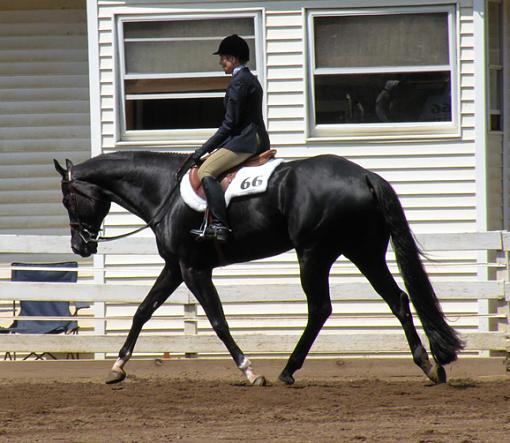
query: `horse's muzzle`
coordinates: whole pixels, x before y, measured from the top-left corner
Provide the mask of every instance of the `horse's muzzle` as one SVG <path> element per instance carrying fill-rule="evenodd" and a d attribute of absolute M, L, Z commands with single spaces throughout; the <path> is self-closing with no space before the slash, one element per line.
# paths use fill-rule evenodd
<path fill-rule="evenodd" d="M 97 252 L 98 251 L 93 251 L 88 248 L 79 249 L 72 247 L 73 252 L 78 255 L 79 255 L 84 258 L 85 258 L 89 257 Z"/>
<path fill-rule="evenodd" d="M 85 242 L 81 237 L 77 235 L 73 235 L 71 242 L 71 248 L 74 253 L 84 258 L 89 257 L 97 252 L 97 242 Z"/>

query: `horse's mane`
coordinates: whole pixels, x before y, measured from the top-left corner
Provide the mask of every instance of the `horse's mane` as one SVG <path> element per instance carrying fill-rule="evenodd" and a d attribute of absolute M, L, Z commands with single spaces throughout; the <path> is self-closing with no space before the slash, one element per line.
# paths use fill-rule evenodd
<path fill-rule="evenodd" d="M 114 152 L 101 154 L 91 158 L 82 163 L 83 166 L 97 166 L 106 162 L 114 161 L 125 162 L 131 162 L 133 165 L 138 164 L 143 164 L 149 162 L 157 164 L 162 162 L 163 164 L 170 163 L 174 163 L 175 161 L 182 162 L 189 155 L 187 154 L 172 152 L 137 151 L 116 151 Z"/>
<path fill-rule="evenodd" d="M 180 153 L 170 152 L 138 151 L 116 151 L 116 152 L 101 154 L 97 156 L 93 157 L 78 165 L 76 169 L 77 177 L 83 178 L 87 177 L 90 178 L 95 177 L 112 172 L 112 168 L 120 171 L 124 170 L 123 175 L 127 169 L 136 174 L 135 170 L 140 171 L 150 168 L 152 171 L 161 169 L 170 171 L 178 169 L 188 155 Z"/>
<path fill-rule="evenodd" d="M 165 152 L 143 151 L 116 151 L 114 152 L 101 154 L 97 156 L 91 158 L 90 160 L 99 160 L 97 161 L 106 160 L 133 160 L 131 161 L 143 160 L 152 158 L 156 158 L 159 160 L 166 158 L 169 159 L 177 159 L 175 158 L 183 159 L 189 155 L 175 152 Z"/>

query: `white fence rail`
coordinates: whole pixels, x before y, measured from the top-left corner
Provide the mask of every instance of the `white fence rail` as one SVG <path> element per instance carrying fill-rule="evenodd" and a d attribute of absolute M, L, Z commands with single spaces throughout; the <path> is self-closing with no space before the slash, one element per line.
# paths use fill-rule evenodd
<path fill-rule="evenodd" d="M 510 352 L 509 306 L 510 298 L 509 260 L 510 250 L 510 232 L 493 232 L 446 234 L 429 234 L 416 236 L 425 251 L 478 251 L 494 255 L 494 262 L 481 264 L 484 269 L 492 269 L 495 279 L 490 281 L 483 272 L 477 281 L 432 281 L 441 301 L 470 300 L 476 302 L 489 301 L 489 309 L 476 315 L 494 320 L 487 329 L 460 331 L 467 344 L 466 350 L 472 352 L 487 351 Z M 35 300 L 89 301 L 101 306 L 105 304 L 140 303 L 151 286 L 136 284 L 102 284 L 102 275 L 97 278 L 104 270 L 85 266 L 96 279 L 69 284 L 39 283 L 0 281 L 0 301 Z M 180 331 L 142 333 L 135 349 L 137 353 L 191 353 L 206 354 L 226 352 L 222 343 L 209 330 L 202 332 L 199 326 L 205 319 L 196 301 L 186 288 L 181 286 L 165 304 L 182 307 L 182 315 L 177 315 L 184 324 Z M 94 324 L 95 328 L 76 335 L 40 335 L 0 334 L 0 352 L 58 352 L 117 353 L 126 336 L 105 333 L 106 310 L 96 309 L 93 316 L 85 318 Z M 311 351 L 320 354 L 360 354 L 409 352 L 403 332 L 371 329 L 332 334 L 322 332 Z M 293 284 L 266 284 L 262 285 L 221 285 L 220 292 L 223 303 L 281 303 L 303 301 L 301 288 Z M 70 254 L 68 236 L 32 236 L 0 235 L 0 252 L 7 254 Z M 299 338 L 296 334 L 259 330 L 232 334 L 245 352 L 259 354 L 289 353 Z M 346 282 L 331 284 L 332 302 L 368 302 L 381 299 L 366 282 Z M 98 254 L 125 255 L 157 254 L 154 239 L 137 237 L 100 245 Z M 284 312 L 280 321 L 285 322 L 287 317 Z"/>

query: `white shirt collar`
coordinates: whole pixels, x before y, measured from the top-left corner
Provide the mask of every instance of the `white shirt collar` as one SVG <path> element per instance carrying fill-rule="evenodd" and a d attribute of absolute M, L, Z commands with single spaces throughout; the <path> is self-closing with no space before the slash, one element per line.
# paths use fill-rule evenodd
<path fill-rule="evenodd" d="M 235 67 L 233 71 L 232 76 L 235 76 L 238 72 L 244 68 L 245 68 L 245 65 L 240 65 L 236 67 Z"/>

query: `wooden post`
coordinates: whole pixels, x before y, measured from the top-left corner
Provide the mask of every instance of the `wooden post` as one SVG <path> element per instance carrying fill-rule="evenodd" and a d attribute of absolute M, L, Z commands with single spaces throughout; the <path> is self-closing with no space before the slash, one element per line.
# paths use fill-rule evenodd
<path fill-rule="evenodd" d="M 188 302 L 184 306 L 184 336 L 193 336 L 198 334 L 198 329 L 197 306 L 197 302 L 193 296 L 190 293 L 188 296 Z M 186 358 L 196 358 L 199 354 L 192 352 L 186 352 L 185 355 Z"/>
<path fill-rule="evenodd" d="M 506 326 L 507 341 L 506 358 L 505 362 L 506 364 L 506 370 L 510 373 L 510 296 L 505 295 L 507 301 L 506 306 L 507 321 Z M 506 267 L 507 271 L 506 282 L 510 284 L 510 245 L 507 245 L 505 252 L 506 260 Z"/>
<path fill-rule="evenodd" d="M 105 302 L 94 302 L 94 315 L 97 319 L 94 323 L 94 331 L 96 335 L 100 335 L 102 336 L 106 335 L 106 306 Z M 104 255 L 102 254 L 95 254 L 94 257 L 94 284 L 105 284 Z M 94 353 L 94 360 L 105 360 L 106 354 L 104 353 Z"/>
<path fill-rule="evenodd" d="M 498 279 L 502 279 L 506 283 L 505 288 L 505 304 L 503 309 L 506 310 L 506 324 L 503 330 L 506 334 L 507 338 L 506 361 L 505 359 L 506 370 L 510 373 L 510 293 L 507 292 L 507 288 L 510 288 L 510 234 L 507 232 L 502 232 L 502 250 L 498 262 L 505 265 L 505 270 L 498 275 Z"/>
<path fill-rule="evenodd" d="M 507 341 L 506 358 L 505 362 L 506 364 L 506 370 L 510 373 L 510 297 L 505 293 L 506 302 L 507 300 L 506 307 L 507 320 L 506 327 Z M 510 244 L 504 245 L 504 249 L 506 261 L 506 277 L 505 282 L 510 283 Z M 507 234 L 507 239 L 509 238 Z"/>

